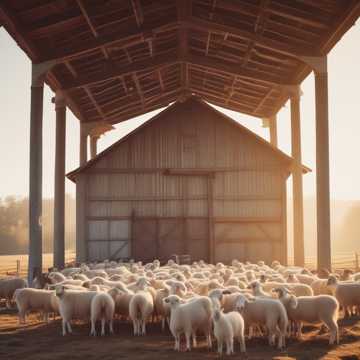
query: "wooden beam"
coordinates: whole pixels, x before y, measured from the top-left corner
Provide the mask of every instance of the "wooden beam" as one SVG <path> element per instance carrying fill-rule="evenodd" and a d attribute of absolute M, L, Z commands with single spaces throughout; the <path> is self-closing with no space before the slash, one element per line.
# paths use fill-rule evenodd
<path fill-rule="evenodd" d="M 129 0 L 131 1 L 131 5 L 134 13 L 136 22 L 139 28 L 143 23 L 144 21 L 144 17 L 141 5 L 139 0 Z"/>
<path fill-rule="evenodd" d="M 249 79 L 257 81 L 263 83 L 274 85 L 287 85 L 287 79 L 284 79 L 276 75 L 263 71 L 248 69 L 244 69 L 240 68 L 237 64 L 228 62 L 221 61 L 219 59 L 189 54 L 186 58 L 186 61 L 189 63 L 210 69 L 215 72 L 221 72 L 229 74 L 231 76 L 237 76 L 241 78 Z"/>
<path fill-rule="evenodd" d="M 114 66 L 113 68 L 108 70 L 104 70 L 96 75 L 79 75 L 78 78 L 65 84 L 63 88 L 64 90 L 68 90 L 93 84 L 107 80 L 127 75 L 131 75 L 136 72 L 141 71 L 150 71 L 154 69 L 162 68 L 177 62 L 176 56 L 173 54 L 168 54 L 154 57 L 147 60 L 133 62 L 127 66 L 119 67 Z"/>
<path fill-rule="evenodd" d="M 256 45 L 273 51 L 278 53 L 297 58 L 299 56 L 305 56 L 306 54 L 309 56 L 319 56 L 320 52 L 316 51 L 314 47 L 310 47 L 302 46 L 300 52 L 298 47 L 289 44 L 285 44 L 279 41 L 267 38 L 261 35 L 257 34 L 235 27 L 224 24 L 217 23 L 209 20 L 202 19 L 192 16 L 185 21 L 185 23 L 188 27 L 196 29 L 203 31 L 223 34 L 224 33 L 228 33 L 233 36 L 241 38 L 247 41 L 253 41 Z"/>
<path fill-rule="evenodd" d="M 103 47 L 106 47 L 115 45 L 118 47 L 123 48 L 138 44 L 143 43 L 147 33 L 151 32 L 155 35 L 164 31 L 178 27 L 178 22 L 168 22 L 170 23 L 163 24 L 156 27 L 148 26 L 143 26 L 140 28 L 129 28 L 125 31 L 120 32 L 116 32 L 110 35 L 104 36 L 100 36 L 91 40 L 79 43 L 76 47 L 68 49 L 69 48 L 64 48 L 58 49 L 46 55 L 45 54 L 41 56 L 41 61 L 50 60 L 57 60 L 62 61 L 66 59 L 74 58 Z"/>
<path fill-rule="evenodd" d="M 33 62 L 39 62 L 39 51 L 36 46 L 33 42 L 26 34 L 26 32 L 23 27 L 19 22 L 15 15 L 6 5 L 3 0 L 0 4 L 0 21 L 3 25 L 7 24 L 7 30 L 11 33 L 12 37 L 16 40 L 21 48 L 26 52 Z"/>
<path fill-rule="evenodd" d="M 140 83 L 136 74 L 135 72 L 132 76 L 135 86 L 141 102 L 143 108 L 145 108 L 145 100 L 141 87 Z"/>

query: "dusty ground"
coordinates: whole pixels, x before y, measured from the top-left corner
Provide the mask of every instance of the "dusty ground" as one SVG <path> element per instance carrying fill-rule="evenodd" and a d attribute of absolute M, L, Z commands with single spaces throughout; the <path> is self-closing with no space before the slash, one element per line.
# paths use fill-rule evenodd
<path fill-rule="evenodd" d="M 148 335 L 144 337 L 132 337 L 130 324 L 124 323 L 115 323 L 115 334 L 111 336 L 93 338 L 88 336 L 89 330 L 89 324 L 77 324 L 73 326 L 74 334 L 65 337 L 61 336 L 61 324 L 59 318 L 48 325 L 37 321 L 35 315 L 31 315 L 28 324 L 19 327 L 17 323 L 17 315 L 13 312 L 0 312 L 0 359 L 14 360 L 71 359 L 84 359 L 88 360 L 99 359 L 103 360 L 118 359 L 130 359 L 134 360 L 147 359 L 154 359 L 158 360 L 171 358 L 172 360 L 185 359 L 214 359 L 218 357 L 214 350 L 209 353 L 204 342 L 199 341 L 199 347 L 190 353 L 183 352 L 179 353 L 173 351 L 173 340 L 169 332 L 161 333 L 157 324 L 151 324 L 148 329 Z M 319 334 L 319 328 L 305 328 L 306 332 L 303 341 L 288 340 L 287 351 L 282 353 L 269 347 L 264 339 L 253 339 L 247 342 L 248 352 L 246 356 L 240 357 L 238 346 L 236 348 L 237 354 L 231 357 L 250 359 L 310 359 L 340 359 L 347 360 L 360 359 L 360 318 L 341 323 L 341 345 L 333 347 L 328 347 L 328 333 Z"/>

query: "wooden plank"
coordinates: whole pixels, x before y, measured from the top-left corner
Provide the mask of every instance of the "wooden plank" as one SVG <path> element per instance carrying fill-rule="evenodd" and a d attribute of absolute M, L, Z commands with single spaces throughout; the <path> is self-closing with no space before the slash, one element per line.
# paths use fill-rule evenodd
<path fill-rule="evenodd" d="M 213 184 L 214 180 L 213 176 L 208 176 L 207 181 L 207 189 L 208 211 L 208 221 L 209 249 L 209 257 L 210 263 L 214 263 L 215 261 L 215 246 L 214 225 L 214 213 L 213 192 L 214 194 L 213 188 Z"/>
<path fill-rule="evenodd" d="M 263 242 L 268 243 L 270 239 L 266 238 L 248 237 L 247 238 L 229 239 L 222 239 L 217 241 L 216 244 L 229 244 L 244 243 Z M 278 239 L 274 239 L 273 242 L 277 242 L 279 241 Z"/>

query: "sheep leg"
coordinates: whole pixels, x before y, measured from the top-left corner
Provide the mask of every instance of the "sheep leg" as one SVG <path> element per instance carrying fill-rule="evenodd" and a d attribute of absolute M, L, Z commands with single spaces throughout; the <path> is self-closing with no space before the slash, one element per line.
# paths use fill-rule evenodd
<path fill-rule="evenodd" d="M 165 318 L 162 318 L 161 321 L 161 327 L 162 333 L 165 329 Z"/>
<path fill-rule="evenodd" d="M 7 309 L 11 309 L 11 302 L 10 298 L 7 298 L 6 301 L 6 307 Z"/>
<path fill-rule="evenodd" d="M 186 342 L 186 351 L 191 351 L 191 332 L 185 332 Z"/>
<path fill-rule="evenodd" d="M 238 340 L 240 344 L 240 351 L 243 353 L 247 352 L 246 351 L 246 346 L 245 341 L 244 334 L 243 334 L 239 336 L 238 339 Z"/>
<path fill-rule="evenodd" d="M 25 324 L 26 322 L 25 315 L 26 317 L 26 312 L 22 310 L 19 310 L 19 324 Z"/>
<path fill-rule="evenodd" d="M 134 335 L 136 336 L 138 333 L 138 328 L 137 321 L 139 320 L 135 319 L 134 318 L 133 323 Z"/>
<path fill-rule="evenodd" d="M 180 336 L 179 334 L 175 334 L 174 336 L 175 340 L 174 350 L 176 351 L 180 351 Z"/>
<path fill-rule="evenodd" d="M 63 319 L 62 322 L 62 335 L 65 336 L 66 334 L 66 320 Z"/>
<path fill-rule="evenodd" d="M 329 344 L 332 345 L 336 342 L 338 345 L 339 343 L 339 331 L 337 323 L 332 318 L 331 321 L 327 322 L 326 326 L 327 325 L 330 331 L 330 335 Z"/>
<path fill-rule="evenodd" d="M 218 339 L 218 352 L 220 356 L 222 355 L 223 345 L 222 340 Z"/>
<path fill-rule="evenodd" d="M 101 320 L 101 336 L 104 336 L 105 334 L 105 320 L 104 316 Z"/>
<path fill-rule="evenodd" d="M 254 331 L 253 327 L 251 324 L 249 327 L 248 338 L 251 339 L 252 339 Z"/>
<path fill-rule="evenodd" d="M 72 333 L 72 329 L 71 326 L 70 321 L 66 321 L 67 326 L 69 334 L 70 333 Z"/>
<path fill-rule="evenodd" d="M 227 340 L 226 343 L 226 350 L 227 348 L 226 354 L 229 355 L 230 355 L 234 353 L 233 348 L 233 338 L 231 338 Z"/>
<path fill-rule="evenodd" d="M 110 334 L 113 334 L 114 333 L 113 328 L 113 319 L 111 318 L 109 322 L 109 330 Z"/>
<path fill-rule="evenodd" d="M 142 334 L 142 335 L 146 335 L 146 322 L 143 318 L 143 320 L 141 320 Z"/>
<path fill-rule="evenodd" d="M 96 336 L 96 332 L 95 325 L 96 322 L 95 319 L 91 319 L 91 327 L 90 336 Z"/>
<path fill-rule="evenodd" d="M 192 335 L 193 344 L 193 348 L 196 348 L 197 346 L 196 332 L 193 332 Z"/>

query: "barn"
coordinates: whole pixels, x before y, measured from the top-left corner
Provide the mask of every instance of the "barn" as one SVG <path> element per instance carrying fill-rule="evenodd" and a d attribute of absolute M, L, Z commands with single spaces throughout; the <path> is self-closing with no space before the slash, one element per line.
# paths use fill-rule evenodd
<path fill-rule="evenodd" d="M 79 168 L 67 175 L 76 185 L 77 215 L 77 237 L 76 249 L 78 261 L 94 261 L 106 259 L 124 259 L 147 260 L 155 258 L 166 259 L 175 254 L 189 254 L 193 260 L 203 259 L 214 262 L 228 262 L 235 258 L 252 261 L 279 259 L 282 263 L 287 263 L 286 208 L 286 181 L 291 172 L 292 159 L 265 140 L 196 97 L 192 96 L 171 105 Z M 308 172 L 309 168 L 303 167 L 303 172 Z"/>

